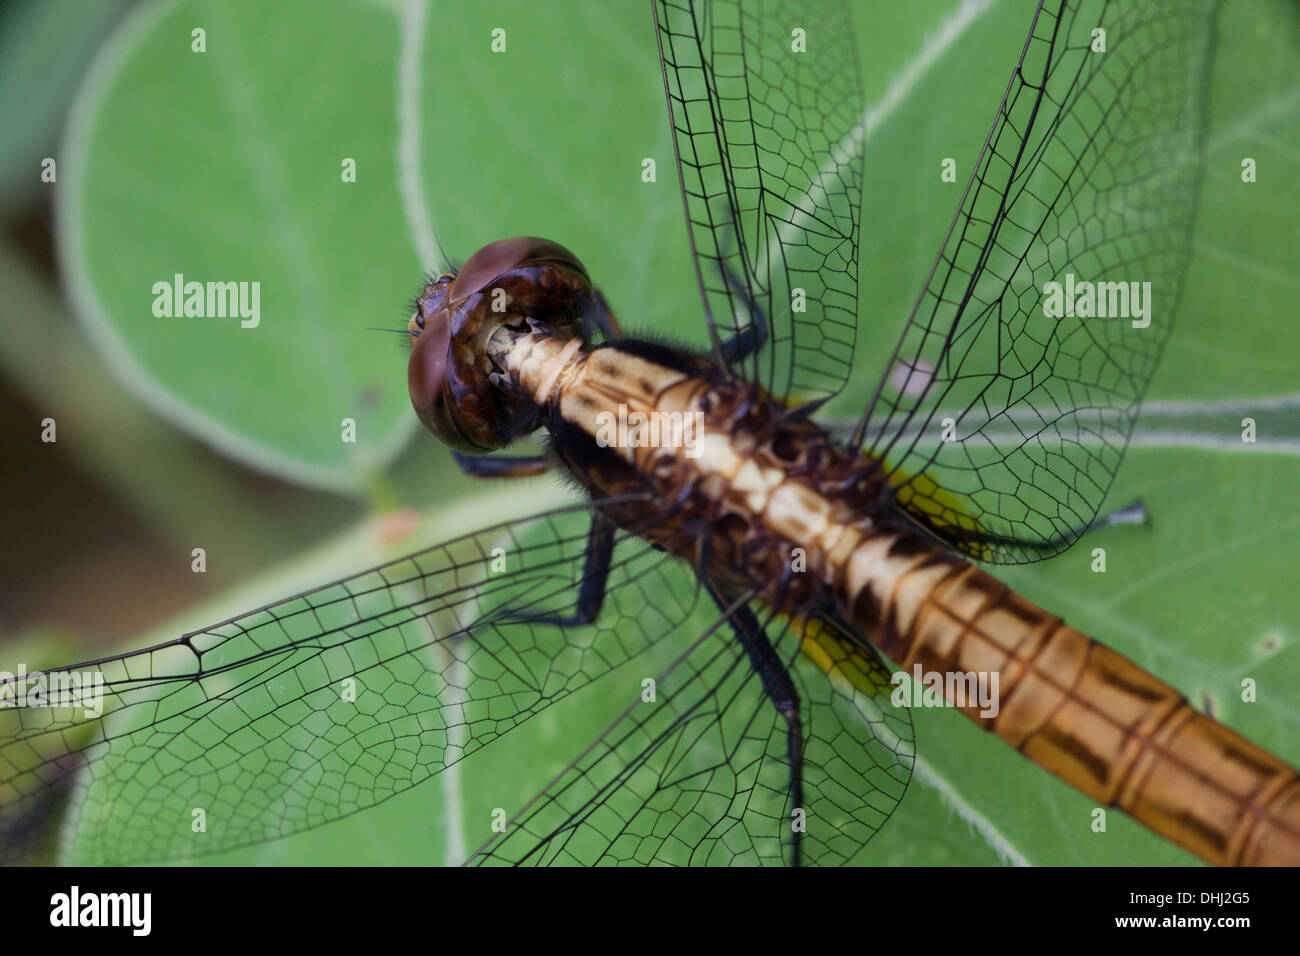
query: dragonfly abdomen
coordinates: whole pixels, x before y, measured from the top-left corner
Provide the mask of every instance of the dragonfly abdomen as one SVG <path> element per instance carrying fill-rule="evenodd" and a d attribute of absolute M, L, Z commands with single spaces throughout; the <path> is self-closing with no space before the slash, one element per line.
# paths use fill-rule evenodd
<path fill-rule="evenodd" d="M 795 419 L 758 390 L 698 372 L 688 355 L 676 360 L 637 355 L 617 345 L 582 354 L 570 342 L 517 343 L 506 364 L 536 402 L 549 404 L 574 434 L 557 442 L 561 456 L 583 484 L 599 496 L 641 488 L 653 503 L 610 513 L 614 520 L 687 557 L 698 556 L 700 540 L 709 540 L 707 575 L 739 591 L 753 587 L 776 610 L 803 615 L 834 602 L 838 614 L 906 671 L 939 675 L 948 701 L 1038 764 L 1104 805 L 1120 808 L 1154 831 L 1215 864 L 1300 864 L 1300 779 L 1292 767 L 1192 707 L 1179 691 L 1035 605 L 975 566 L 920 537 L 889 516 L 889 495 L 870 460 L 839 449 L 814 425 Z M 597 454 L 589 447 L 611 416 L 666 414 L 699 415 L 699 421 L 673 445 L 623 440 Z M 993 693 L 959 701 L 957 689 L 980 685 Z M 653 525 L 636 516 L 654 512 Z"/>
<path fill-rule="evenodd" d="M 1116 652 L 1062 622 L 979 569 L 954 556 L 887 534 L 865 541 L 850 559 L 846 581 L 846 612 L 863 633 L 875 636 L 883 650 L 905 671 L 927 675 L 974 675 L 964 682 L 944 681 L 945 691 L 973 686 L 981 675 L 996 675 L 994 707 L 977 700 L 954 701 L 967 716 L 1082 792 L 1107 805 L 1118 807 L 1151 829 L 1217 865 L 1300 864 L 1300 779 L 1289 765 L 1192 707 L 1181 693 Z"/>

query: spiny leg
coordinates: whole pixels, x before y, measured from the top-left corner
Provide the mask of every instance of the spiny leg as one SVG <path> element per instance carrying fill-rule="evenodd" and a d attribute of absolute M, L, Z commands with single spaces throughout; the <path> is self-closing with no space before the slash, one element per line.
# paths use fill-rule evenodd
<path fill-rule="evenodd" d="M 719 267 L 725 280 L 732 291 L 743 302 L 751 319 L 751 324 L 745 328 L 736 332 L 733 337 L 721 343 L 720 348 L 722 357 L 729 366 L 753 355 L 761 348 L 768 338 L 769 328 L 765 313 L 752 296 L 748 288 L 724 259 L 719 261 Z"/>
<path fill-rule="evenodd" d="M 599 616 L 605 596 L 614 547 L 614 525 L 598 513 L 593 512 L 581 581 L 574 613 L 567 615 L 550 614 L 513 610 L 505 611 L 505 620 L 535 623 L 564 627 L 577 627 L 593 623 Z"/>
<path fill-rule="evenodd" d="M 507 619 L 563 626 L 579 626 L 591 623 L 598 617 L 603 601 L 612 558 L 614 539 L 614 527 L 597 513 L 593 513 L 583 571 L 575 613 L 567 616 L 510 611 Z M 543 456 L 470 456 L 453 450 L 453 456 L 466 475 L 481 478 L 513 478 L 540 475 L 549 468 L 550 462 Z"/>
<path fill-rule="evenodd" d="M 719 269 L 731 290 L 743 303 L 751 319 L 751 324 L 720 345 L 720 354 L 729 367 L 754 355 L 763 347 L 769 337 L 770 329 L 766 313 L 750 293 L 749 289 L 727 262 L 724 255 L 719 261 Z M 833 396 L 827 395 L 818 399 L 798 405 L 793 405 L 784 411 L 788 421 L 805 420 L 815 413 Z"/>
<path fill-rule="evenodd" d="M 719 268 L 732 291 L 744 304 L 751 318 L 751 324 L 720 345 L 720 352 L 727 365 L 731 367 L 758 352 L 766 342 L 770 333 L 770 329 L 766 314 L 734 271 L 725 260 L 719 261 Z M 805 420 L 818 411 L 832 396 L 828 395 L 813 401 L 791 406 L 784 412 L 788 421 Z"/>
<path fill-rule="evenodd" d="M 482 478 L 514 478 L 536 476 L 548 471 L 550 464 L 544 456 L 472 456 L 453 450 L 452 455 L 463 472 L 471 477 Z"/>
<path fill-rule="evenodd" d="M 614 341 L 624 337 L 620 324 L 600 289 L 593 289 L 593 305 L 583 317 L 584 334 L 590 337 L 590 328 L 593 326 L 600 331 L 606 341 Z"/>
<path fill-rule="evenodd" d="M 790 768 L 789 790 L 792 813 L 803 808 L 802 775 L 804 746 L 800 715 L 800 700 L 792 678 L 779 659 L 766 634 L 750 606 L 741 605 L 731 616 L 730 622 L 754 669 L 760 677 L 765 691 L 786 723 L 787 752 Z M 706 581 L 705 588 L 724 614 L 732 604 L 714 582 Z M 792 828 L 792 865 L 800 865 L 801 828 Z"/>

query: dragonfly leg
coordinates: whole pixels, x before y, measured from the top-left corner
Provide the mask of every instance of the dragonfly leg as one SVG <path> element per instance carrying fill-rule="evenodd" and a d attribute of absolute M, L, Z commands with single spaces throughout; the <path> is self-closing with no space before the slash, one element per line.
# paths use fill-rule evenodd
<path fill-rule="evenodd" d="M 751 319 L 751 324 L 720 344 L 722 356 L 728 365 L 747 358 L 757 352 L 768 339 L 768 325 L 766 315 L 750 293 L 749 289 L 725 260 L 719 262 L 720 271 L 732 291 L 743 303 Z"/>
<path fill-rule="evenodd" d="M 506 616 L 509 621 L 529 622 L 562 627 L 577 627 L 593 623 L 599 616 L 605 596 L 614 547 L 614 525 L 597 513 L 593 513 L 581 582 L 574 612 L 568 615 L 548 614 L 512 610 Z"/>
<path fill-rule="evenodd" d="M 584 331 L 589 337 L 592 325 L 601 332 L 606 341 L 622 339 L 624 335 L 620 325 L 608 302 L 599 289 L 593 289 L 594 305 L 583 318 Z"/>
<path fill-rule="evenodd" d="M 791 812 L 803 809 L 802 780 L 803 754 L 804 747 L 800 715 L 800 700 L 792 678 L 779 659 L 750 605 L 744 604 L 731 613 L 730 623 L 753 668 L 759 675 L 765 691 L 786 723 L 787 757 L 790 768 L 789 792 Z M 732 604 L 714 583 L 706 581 L 704 585 L 720 610 L 725 612 Z M 792 865 L 799 866 L 801 829 L 795 826 L 792 830 Z"/>
<path fill-rule="evenodd" d="M 540 475 L 548 470 L 550 464 L 544 456 L 472 456 L 453 450 L 452 455 L 463 472 L 471 477 L 482 478 L 516 478 Z"/>

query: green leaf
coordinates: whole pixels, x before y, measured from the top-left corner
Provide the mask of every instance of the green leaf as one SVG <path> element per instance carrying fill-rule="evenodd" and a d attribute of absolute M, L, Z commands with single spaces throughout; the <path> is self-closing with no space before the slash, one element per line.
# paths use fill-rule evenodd
<path fill-rule="evenodd" d="M 117 42 L 102 107 L 80 110 L 84 163 L 65 223 L 80 303 L 113 315 L 112 349 L 132 348 L 133 362 L 184 400 L 262 450 L 261 465 L 292 458 L 298 476 L 356 481 L 363 468 L 331 448 L 350 393 L 372 387 L 400 425 L 368 424 L 364 434 L 397 434 L 406 417 L 399 362 L 353 333 L 401 295 L 433 249 L 421 210 L 455 258 L 505 234 L 541 234 L 565 243 L 582 258 L 628 329 L 704 342 L 648 13 L 641 4 L 590 4 L 561 17 L 553 4 L 476 5 L 419 19 L 420 4 L 397 10 L 341 2 L 315 5 L 309 18 L 281 8 L 182 6 L 145 15 Z M 1154 518 L 1150 527 L 1108 527 L 1047 564 L 997 572 L 1027 596 L 1171 682 L 1258 743 L 1297 763 L 1300 599 L 1292 586 L 1300 441 L 1293 382 L 1300 344 L 1294 323 L 1294 210 L 1300 206 L 1294 159 L 1300 139 L 1300 69 L 1295 12 L 1282 0 L 1224 7 L 1198 246 L 1178 324 L 1150 398 L 1159 403 L 1141 426 L 1109 505 L 1143 497 Z M 1026 5 L 969 6 L 954 2 L 856 13 L 867 102 L 882 108 L 867 140 L 861 313 L 854 381 L 831 414 L 850 421 L 870 394 L 938 249 L 960 192 L 938 180 L 938 160 L 949 155 L 970 170 L 1027 29 Z M 1191 858 L 1115 812 L 1097 833 L 1091 803 L 949 710 L 916 711 L 919 766 L 907 799 L 861 859 L 877 863 L 1185 864 Z M 555 706 L 442 778 L 337 824 L 215 862 L 440 862 L 481 842 L 495 807 L 514 812 L 604 728 L 628 699 L 629 685 L 617 677 Z M 265 274 L 290 291 L 277 303 L 297 320 L 250 330 L 149 316 L 147 289 L 179 259 L 199 277 Z M 364 198 L 337 183 L 338 155 L 364 155 Z M 264 206 L 314 227 L 286 233 L 252 227 Z M 533 494 L 492 498 L 494 519 L 537 510 Z M 210 62 L 188 53 L 188 29 L 209 22 Z M 961 28 L 915 73 L 917 52 L 954 22 Z M 1240 443 L 1242 417 L 1261 421 L 1260 443 Z M 1240 181 L 1242 157 L 1259 160 L 1259 183 Z M 448 537 L 456 505 L 439 511 L 437 539 Z M 1091 548 L 1107 549 L 1107 573 L 1091 571 Z M 1242 702 L 1241 679 L 1258 682 L 1258 703 Z M 491 52 L 492 28 L 506 29 L 507 53 Z M 347 379 L 321 357 L 366 368 Z M 657 161 L 656 182 L 641 180 L 643 158 Z M 309 270 L 285 248 L 305 249 Z M 218 37 L 239 39 L 217 55 Z M 195 138 L 204 148 L 174 153 Z"/>
<path fill-rule="evenodd" d="M 404 328 L 403 302 L 420 272 L 407 241 L 397 188 L 393 62 L 400 33 L 392 12 L 368 3 L 332 0 L 323 3 L 278 5 L 273 11 L 258 2 L 149 4 L 137 9 L 99 55 L 74 106 L 67 130 L 58 212 L 60 249 L 71 296 L 97 345 L 121 377 L 158 412 L 239 459 L 287 478 L 322 487 L 356 489 L 392 456 L 413 430 L 395 337 L 366 330 L 371 326 Z M 159 317 L 161 297 L 179 277 L 205 285 L 204 309 L 210 317 Z M 208 300 L 206 283 L 246 282 L 242 313 Z M 357 441 L 342 441 L 344 419 L 356 421 Z M 206 52 L 194 52 L 192 30 L 205 30 Z M 344 182 L 344 161 L 356 161 L 356 183 Z"/>

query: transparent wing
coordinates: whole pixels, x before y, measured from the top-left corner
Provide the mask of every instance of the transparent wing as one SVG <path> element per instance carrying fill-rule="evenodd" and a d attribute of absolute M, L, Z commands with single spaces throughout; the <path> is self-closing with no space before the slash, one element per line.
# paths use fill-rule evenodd
<path fill-rule="evenodd" d="M 1177 312 L 1190 254 L 1198 194 L 1215 3 L 1211 0 L 1164 0 L 1136 3 L 1096 0 L 1042 3 L 949 232 L 876 394 L 859 424 L 853 441 L 887 463 L 904 507 L 937 536 L 977 557 L 1004 564 L 1031 561 L 1062 551 L 1092 522 L 1109 488 Z M 951 504 L 953 495 L 966 499 L 967 517 Z"/>
<path fill-rule="evenodd" d="M 604 610 L 595 625 L 564 628 L 512 619 L 512 612 L 571 614 L 584 574 L 591 510 L 583 506 L 486 529 L 151 648 L 46 673 L 103 680 L 102 714 L 92 715 L 83 707 L 0 709 L 0 862 L 19 862 L 40 854 L 40 824 L 63 815 L 62 857 L 71 863 L 104 864 L 183 858 L 276 839 L 363 810 L 440 772 L 587 683 L 634 658 L 689 617 L 697 594 L 669 586 L 664 566 L 670 559 L 637 538 L 618 536 Z M 206 833 L 196 835 L 191 828 L 196 808 L 206 816 Z"/>
<path fill-rule="evenodd" d="M 785 865 L 792 861 L 793 822 L 786 726 L 723 615 L 654 683 L 653 699 L 647 699 L 640 684 L 628 693 L 635 701 L 582 756 L 472 857 L 473 864 L 580 865 Z M 890 672 L 861 642 L 846 635 L 820 637 L 816 665 L 788 627 L 772 643 L 798 688 L 804 744 L 801 862 L 828 865 L 852 862 L 899 804 L 910 779 L 915 752 L 910 712 L 890 705 Z"/>
<path fill-rule="evenodd" d="M 754 327 L 756 309 L 767 317 L 771 335 L 763 350 L 730 364 L 735 375 L 759 382 L 781 399 L 813 400 L 840 391 L 851 370 L 858 312 L 858 236 L 862 183 L 857 124 L 863 107 L 855 39 L 847 8 L 840 2 L 704 0 L 655 0 L 654 9 L 686 216 L 715 357 L 722 364 L 721 342 Z"/>

